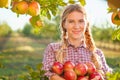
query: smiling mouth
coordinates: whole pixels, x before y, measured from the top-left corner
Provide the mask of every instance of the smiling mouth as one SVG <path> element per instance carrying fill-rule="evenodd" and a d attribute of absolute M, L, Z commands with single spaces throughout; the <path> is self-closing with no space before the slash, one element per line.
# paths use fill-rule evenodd
<path fill-rule="evenodd" d="M 79 34 L 81 32 L 79 31 L 71 31 L 75 34 Z"/>

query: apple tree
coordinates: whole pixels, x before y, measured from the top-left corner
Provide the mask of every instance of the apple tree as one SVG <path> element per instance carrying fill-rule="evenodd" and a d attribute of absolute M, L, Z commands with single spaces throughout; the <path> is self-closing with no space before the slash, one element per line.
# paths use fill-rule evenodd
<path fill-rule="evenodd" d="M 11 10 L 19 16 L 20 15 L 27 14 L 25 15 L 29 15 L 32 17 L 29 20 L 33 27 L 37 29 L 39 29 L 43 26 L 43 22 L 41 18 L 43 16 L 48 17 L 46 18 L 51 19 L 51 16 L 55 16 L 57 13 L 59 7 L 66 6 L 68 4 L 73 4 L 77 2 L 81 3 L 83 6 L 87 3 L 86 2 L 85 0 L 68 0 L 67 2 L 64 0 L 54 0 L 56 1 L 52 0 L 0 0 L 0 8 L 4 8 L 9 9 Z M 108 10 L 109 13 L 112 13 L 111 18 L 112 23 L 116 25 L 118 27 L 115 27 L 115 31 L 113 33 L 112 37 L 113 39 L 117 39 L 120 40 L 120 0 L 106 0 L 108 4 L 109 7 Z"/>

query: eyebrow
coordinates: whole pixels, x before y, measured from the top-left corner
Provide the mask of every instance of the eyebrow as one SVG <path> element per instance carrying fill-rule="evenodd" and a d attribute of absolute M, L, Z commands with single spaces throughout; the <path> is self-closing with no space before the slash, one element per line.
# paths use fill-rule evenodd
<path fill-rule="evenodd" d="M 84 21 L 84 19 L 79 19 L 79 21 Z M 73 19 L 66 19 L 69 20 L 75 20 Z"/>

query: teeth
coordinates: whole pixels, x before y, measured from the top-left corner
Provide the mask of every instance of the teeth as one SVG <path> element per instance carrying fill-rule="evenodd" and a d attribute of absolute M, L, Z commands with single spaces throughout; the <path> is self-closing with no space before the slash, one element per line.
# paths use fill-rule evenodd
<path fill-rule="evenodd" d="M 81 31 L 73 31 L 73 33 L 79 33 Z"/>

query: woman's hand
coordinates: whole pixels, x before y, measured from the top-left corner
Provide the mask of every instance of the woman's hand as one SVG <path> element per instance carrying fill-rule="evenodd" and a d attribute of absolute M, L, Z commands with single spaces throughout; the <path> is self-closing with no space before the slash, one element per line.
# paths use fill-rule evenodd
<path fill-rule="evenodd" d="M 66 80 L 58 75 L 54 75 L 50 77 L 50 80 Z"/>

